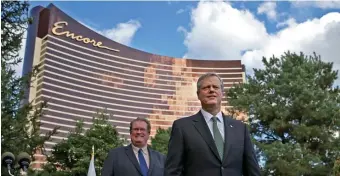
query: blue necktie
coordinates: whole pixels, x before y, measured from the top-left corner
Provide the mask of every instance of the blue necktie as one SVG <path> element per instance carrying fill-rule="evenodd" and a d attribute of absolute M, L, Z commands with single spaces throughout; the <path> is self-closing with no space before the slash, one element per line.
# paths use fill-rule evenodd
<path fill-rule="evenodd" d="M 140 167 L 142 172 L 143 176 L 147 176 L 148 170 L 147 164 L 143 155 L 142 150 L 141 148 L 138 152 L 138 155 Z"/>

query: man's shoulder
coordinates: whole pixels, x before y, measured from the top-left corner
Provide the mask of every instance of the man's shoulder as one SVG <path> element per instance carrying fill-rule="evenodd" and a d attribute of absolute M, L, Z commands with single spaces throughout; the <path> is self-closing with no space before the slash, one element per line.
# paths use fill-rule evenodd
<path fill-rule="evenodd" d="M 198 113 L 195 114 L 190 116 L 182 117 L 178 119 L 175 120 L 174 123 L 179 124 L 183 124 L 192 122 L 196 117 L 197 119 Z"/>
<path fill-rule="evenodd" d="M 158 151 L 154 150 L 150 148 L 150 152 L 152 152 L 154 157 L 155 155 L 160 161 L 164 162 L 166 158 L 166 156 L 162 153 Z"/>
<path fill-rule="evenodd" d="M 246 124 L 240 120 L 237 120 L 230 116 L 224 116 L 224 117 L 230 125 L 236 126 L 239 127 L 244 127 Z"/>
<path fill-rule="evenodd" d="M 127 146 L 121 146 L 119 147 L 118 147 L 111 149 L 109 153 L 115 154 L 116 153 L 120 153 L 127 149 Z"/>
<path fill-rule="evenodd" d="M 229 121 L 233 123 L 244 123 L 242 121 L 234 119 L 232 116 L 227 115 L 223 116 Z"/>
<path fill-rule="evenodd" d="M 165 157 L 165 155 L 160 152 L 150 148 L 150 151 L 154 153 L 152 154 L 154 154 L 160 157 Z"/>

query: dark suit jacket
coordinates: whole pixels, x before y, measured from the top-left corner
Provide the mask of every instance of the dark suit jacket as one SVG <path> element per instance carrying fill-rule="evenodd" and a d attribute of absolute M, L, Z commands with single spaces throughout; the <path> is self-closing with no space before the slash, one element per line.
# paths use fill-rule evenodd
<path fill-rule="evenodd" d="M 254 150 L 247 127 L 243 122 L 235 120 L 229 117 L 224 117 L 225 138 L 224 155 L 223 160 L 220 159 L 215 143 L 208 126 L 200 110 L 198 113 L 192 116 L 176 120 L 173 124 L 172 129 L 167 157 L 164 170 L 164 176 L 234 176 L 260 176 L 260 170 L 255 154 Z"/>
<path fill-rule="evenodd" d="M 131 144 L 129 145 L 124 147 L 120 147 L 112 150 L 109 152 L 108 156 L 104 162 L 104 165 L 102 169 L 102 176 L 141 176 L 141 170 L 137 159 L 133 151 Z M 148 149 L 150 158 L 150 162 L 149 167 L 148 176 L 162 176 L 164 171 L 164 168 L 165 156 L 162 154 L 149 148 Z"/>

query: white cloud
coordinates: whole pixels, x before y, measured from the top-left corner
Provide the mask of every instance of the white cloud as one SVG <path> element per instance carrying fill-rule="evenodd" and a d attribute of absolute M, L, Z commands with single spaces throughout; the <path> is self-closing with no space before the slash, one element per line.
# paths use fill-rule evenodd
<path fill-rule="evenodd" d="M 201 2 L 196 9 L 193 10 L 191 18 L 192 26 L 191 31 L 188 31 L 184 43 L 187 47 L 188 51 L 184 57 L 188 57 L 201 59 L 205 58 L 216 59 L 228 59 L 239 58 L 241 51 L 258 47 L 260 43 L 258 41 L 262 40 L 267 35 L 266 30 L 263 24 L 255 19 L 253 15 L 248 11 L 240 11 L 231 7 L 228 3 L 222 2 Z"/>
<path fill-rule="evenodd" d="M 188 11 L 192 10 L 193 7 L 188 5 L 189 6 L 187 6 L 184 8 L 180 9 L 176 11 L 176 14 L 181 14 Z"/>
<path fill-rule="evenodd" d="M 115 27 L 111 29 L 106 29 L 100 30 L 96 28 L 86 24 L 84 22 L 80 21 L 77 21 L 86 27 L 100 34 L 105 36 L 110 39 L 122 44 L 126 45 L 130 45 L 132 40 L 134 36 L 137 31 L 141 26 L 140 22 L 136 20 L 129 20 L 128 22 L 122 23 L 117 24 L 116 27 Z"/>
<path fill-rule="evenodd" d="M 98 32 L 107 37 L 115 41 L 126 45 L 130 45 L 132 39 L 137 31 L 141 26 L 140 22 L 136 20 L 129 20 L 128 22 L 124 23 L 119 23 L 115 28 L 98 31 Z"/>
<path fill-rule="evenodd" d="M 287 27 L 292 27 L 297 25 L 296 20 L 293 18 L 289 18 L 288 20 L 281 22 L 277 23 L 276 27 L 278 28 Z"/>
<path fill-rule="evenodd" d="M 267 1 L 269 2 L 265 2 L 260 5 L 257 9 L 257 13 L 260 14 L 266 14 L 267 18 L 271 20 L 276 20 L 277 18 L 276 8 L 276 4 L 275 2 Z"/>
<path fill-rule="evenodd" d="M 176 11 L 176 14 L 180 14 L 186 11 L 183 9 L 178 9 L 180 10 Z"/>
<path fill-rule="evenodd" d="M 191 19 L 192 26 L 191 30 L 188 30 L 184 43 L 188 50 L 184 57 L 203 59 L 235 59 L 240 58 L 240 51 L 261 47 L 262 47 L 260 41 L 267 37 L 267 33 L 263 23 L 259 22 L 249 11 L 238 10 L 231 7 L 230 4 L 223 2 L 201 2 L 196 9 L 193 9 Z"/>
<path fill-rule="evenodd" d="M 178 32 L 181 32 L 185 35 L 187 35 L 187 31 L 183 26 L 179 26 L 177 29 Z"/>
<path fill-rule="evenodd" d="M 333 1 L 329 0 L 327 1 L 293 1 L 291 2 L 294 8 L 295 7 L 299 8 L 306 7 L 314 7 L 324 9 L 340 9 L 340 2 L 339 0 Z"/>
<path fill-rule="evenodd" d="M 274 54 L 277 55 L 281 55 L 285 51 L 290 50 L 294 52 L 298 52 L 302 51 L 308 54 L 312 54 L 314 51 L 321 55 L 323 60 L 328 61 L 335 62 L 335 69 L 340 69 L 340 61 L 337 57 L 340 55 L 340 51 L 337 46 L 340 39 L 339 31 L 340 29 L 340 13 L 329 13 L 325 15 L 320 19 L 315 19 L 306 21 L 302 23 L 293 25 L 283 29 L 275 35 L 268 36 L 266 41 L 262 41 L 265 43 L 264 47 L 250 51 L 246 52 L 242 59 L 246 62 L 253 60 L 260 60 L 259 55 L 258 57 L 259 52 L 266 57 L 269 57 Z M 256 67 L 256 64 L 251 66 Z"/>
<path fill-rule="evenodd" d="M 279 56 L 288 50 L 295 52 L 304 52 L 311 55 L 314 51 L 321 56 L 324 61 L 334 62 L 334 69 L 340 69 L 340 61 L 338 57 L 340 54 L 339 46 L 340 36 L 340 13 L 335 12 L 329 13 L 318 19 L 316 18 L 297 24 L 293 18 L 277 26 L 284 27 L 274 34 L 269 34 L 266 30 L 264 24 L 254 17 L 252 13 L 247 10 L 239 10 L 232 7 L 229 3 L 223 2 L 200 2 L 197 7 L 192 11 L 191 22 L 191 29 L 187 30 L 184 43 L 187 48 L 187 52 L 183 57 L 197 59 L 217 59 L 230 60 L 241 59 L 246 66 L 248 73 L 252 71 L 252 68 L 262 68 L 262 56 L 269 58 L 274 54 Z M 339 78 L 337 84 L 340 85 Z"/>

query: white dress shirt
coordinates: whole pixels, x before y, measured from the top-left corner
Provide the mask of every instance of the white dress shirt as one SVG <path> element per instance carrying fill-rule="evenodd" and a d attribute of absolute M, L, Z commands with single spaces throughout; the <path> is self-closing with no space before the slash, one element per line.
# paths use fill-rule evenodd
<path fill-rule="evenodd" d="M 209 128 L 213 138 L 214 138 L 213 131 L 213 122 L 212 117 L 214 117 L 214 116 L 208 112 L 201 108 L 201 113 L 202 113 L 207 124 Z M 223 140 L 225 139 L 224 126 L 224 121 L 223 116 L 221 110 L 215 117 L 217 117 L 217 125 L 223 139 Z"/>
<path fill-rule="evenodd" d="M 148 169 L 149 167 L 149 161 L 150 161 L 149 157 L 149 153 L 147 147 L 148 146 L 146 146 L 142 148 L 142 152 L 146 162 L 147 164 Z M 136 157 L 138 162 L 139 162 L 138 152 L 140 148 L 139 148 L 135 146 L 131 143 L 133 151 Z"/>

